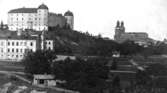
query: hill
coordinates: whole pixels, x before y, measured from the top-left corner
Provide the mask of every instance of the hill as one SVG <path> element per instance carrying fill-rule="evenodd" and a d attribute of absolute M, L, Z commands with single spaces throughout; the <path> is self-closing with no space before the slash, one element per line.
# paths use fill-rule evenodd
<path fill-rule="evenodd" d="M 112 55 L 112 52 L 117 50 L 118 48 L 118 44 L 112 40 L 106 39 L 99 36 L 94 36 L 90 34 L 87 32 L 85 33 L 73 30 L 67 29 L 59 29 L 61 28 L 46 32 L 46 36 L 49 36 L 49 38 L 53 38 L 55 42 L 54 47 L 55 47 L 55 51 L 57 54 L 61 54 L 78 55 L 108 55 Z"/>

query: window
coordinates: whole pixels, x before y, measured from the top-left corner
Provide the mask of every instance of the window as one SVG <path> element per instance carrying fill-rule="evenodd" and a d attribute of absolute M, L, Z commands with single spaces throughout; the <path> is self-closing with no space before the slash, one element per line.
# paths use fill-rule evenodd
<path fill-rule="evenodd" d="M 14 52 L 14 48 L 12 48 L 12 52 Z"/>
<path fill-rule="evenodd" d="M 10 42 L 8 42 L 8 46 L 10 46 Z"/>
<path fill-rule="evenodd" d="M 18 49 L 16 49 L 17 54 L 18 53 Z"/>
<path fill-rule="evenodd" d="M 48 49 L 49 50 L 51 50 L 50 46 Z"/>
<path fill-rule="evenodd" d="M 33 46 L 33 42 L 32 43 L 31 41 L 30 46 Z"/>
<path fill-rule="evenodd" d="M 12 42 L 12 46 L 14 46 L 14 42 Z"/>
<path fill-rule="evenodd" d="M 18 55 L 16 55 L 16 58 L 18 58 Z"/>
<path fill-rule="evenodd" d="M 17 41 L 16 43 L 17 47 L 19 44 Z"/>
<path fill-rule="evenodd" d="M 1 42 L 1 46 L 3 46 L 3 42 Z"/>
<path fill-rule="evenodd" d="M 10 52 L 10 49 L 8 47 L 8 52 Z"/>
<path fill-rule="evenodd" d="M 26 46 L 26 42 L 24 42 L 25 47 Z"/>
<path fill-rule="evenodd" d="M 21 48 L 20 50 L 21 54 L 23 50 Z"/>
<path fill-rule="evenodd" d="M 48 42 L 48 44 L 51 44 L 51 42 Z"/>
<path fill-rule="evenodd" d="M 44 80 L 43 79 L 39 79 L 39 84 L 44 84 Z"/>

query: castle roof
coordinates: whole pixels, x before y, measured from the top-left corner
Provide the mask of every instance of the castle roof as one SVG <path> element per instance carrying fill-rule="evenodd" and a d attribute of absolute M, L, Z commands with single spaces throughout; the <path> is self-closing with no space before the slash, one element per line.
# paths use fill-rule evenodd
<path fill-rule="evenodd" d="M 73 16 L 73 13 L 72 12 L 68 10 L 69 11 L 65 12 L 64 16 Z"/>
<path fill-rule="evenodd" d="M 18 8 L 16 9 L 11 10 L 7 13 L 37 13 L 37 8 Z"/>
<path fill-rule="evenodd" d="M 42 4 L 37 8 L 40 9 L 47 9 L 48 11 L 48 7 L 44 4 Z"/>

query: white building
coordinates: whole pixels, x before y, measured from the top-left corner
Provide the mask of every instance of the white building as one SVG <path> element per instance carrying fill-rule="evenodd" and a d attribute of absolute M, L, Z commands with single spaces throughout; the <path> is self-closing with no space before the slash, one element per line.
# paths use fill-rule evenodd
<path fill-rule="evenodd" d="M 21 8 L 13 9 L 8 12 L 8 24 L 9 30 L 14 31 L 21 30 L 32 29 L 38 31 L 48 30 L 48 27 L 53 26 L 61 25 L 59 26 L 61 26 L 65 24 L 66 22 L 67 24 L 68 25 L 69 25 L 72 30 L 74 26 L 74 17 L 72 12 L 70 11 L 65 12 L 63 17 L 62 15 L 60 19 L 60 16 L 56 16 L 52 15 L 54 13 L 49 13 L 49 9 L 48 8 L 45 4 L 41 4 L 38 8 L 24 8 L 26 7 Z"/>
<path fill-rule="evenodd" d="M 24 8 L 26 7 L 10 10 L 8 13 L 8 24 L 9 30 L 14 31 L 19 30 L 32 29 L 37 31 L 48 30 L 48 16 L 49 10 L 47 6 L 43 4 L 41 5 L 37 8 Z"/>
<path fill-rule="evenodd" d="M 30 51 L 34 52 L 38 49 L 41 48 L 39 49 L 44 49 L 44 48 L 41 47 L 45 46 L 45 50 L 46 49 L 51 50 L 53 50 L 53 40 L 49 39 L 45 39 L 44 41 L 40 38 L 36 36 L 30 36 L 26 37 L 22 36 L 18 36 L 18 34 L 16 33 L 12 33 L 12 36 L 11 34 L 8 36 L 0 37 L 0 60 L 4 60 L 19 61 L 24 58 L 24 54 L 28 51 Z M 43 43 L 43 46 L 41 46 L 41 43 Z"/>
<path fill-rule="evenodd" d="M 43 74 L 45 75 L 41 74 L 36 74 L 35 76 L 34 74 L 33 85 L 44 86 L 56 86 L 56 81 L 53 79 L 56 78 L 52 75 L 47 75 Z"/>

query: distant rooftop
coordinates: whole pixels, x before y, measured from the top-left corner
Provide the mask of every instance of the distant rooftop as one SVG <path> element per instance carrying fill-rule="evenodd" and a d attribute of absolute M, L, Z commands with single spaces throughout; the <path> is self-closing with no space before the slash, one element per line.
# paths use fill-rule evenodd
<path fill-rule="evenodd" d="M 37 13 L 37 8 L 17 8 L 19 9 L 14 9 L 9 11 L 8 13 Z"/>

